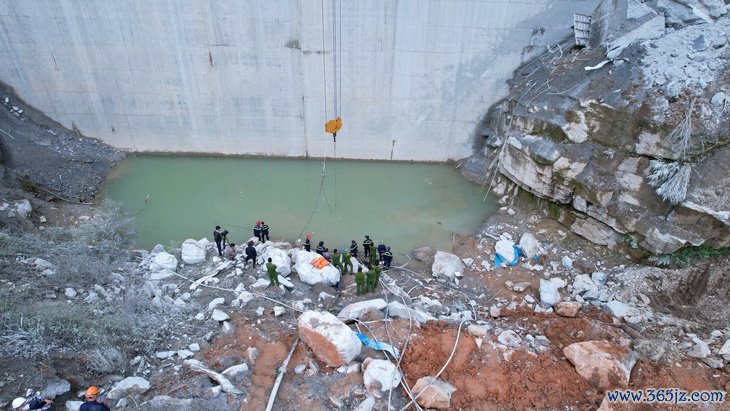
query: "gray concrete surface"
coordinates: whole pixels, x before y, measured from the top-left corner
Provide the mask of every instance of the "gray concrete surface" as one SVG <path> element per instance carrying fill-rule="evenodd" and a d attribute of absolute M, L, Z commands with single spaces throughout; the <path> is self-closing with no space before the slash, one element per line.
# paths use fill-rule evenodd
<path fill-rule="evenodd" d="M 13 86 L 21 97 L 64 125 L 117 147 L 133 151 L 196 152 L 289 156 L 333 156 L 333 144 L 323 130 L 325 116 L 323 72 L 327 76 L 328 114 L 333 114 L 332 0 L 215 0 L 123 0 L 0 0 L 0 79 Z M 505 95 L 512 69 L 571 31 L 573 12 L 591 13 L 596 0 L 381 0 L 335 1 L 341 8 L 341 102 L 344 127 L 338 136 L 337 157 L 370 159 L 433 160 L 459 159 L 471 154 L 474 128 L 490 105 Z"/>

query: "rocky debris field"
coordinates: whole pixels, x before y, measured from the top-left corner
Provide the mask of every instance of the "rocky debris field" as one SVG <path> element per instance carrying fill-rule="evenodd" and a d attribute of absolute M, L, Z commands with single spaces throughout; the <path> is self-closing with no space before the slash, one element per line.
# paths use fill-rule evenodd
<path fill-rule="evenodd" d="M 79 352 L 42 333 L 37 337 L 5 322 L 2 366 L 7 372 L 0 382 L 0 403 L 27 392 L 46 392 L 70 410 L 79 405 L 74 395 L 92 383 L 104 387 L 115 409 L 265 409 L 279 373 L 283 374 L 273 409 L 347 409 L 428 408 L 432 409 L 535 408 L 594 409 L 603 403 L 605 390 L 617 388 L 674 387 L 689 390 L 730 388 L 726 259 L 712 260 L 679 270 L 634 265 L 625 255 L 596 246 L 565 230 L 558 222 L 507 204 L 474 235 L 457 238 L 454 253 L 424 247 L 399 258 L 394 268 L 385 272 L 375 293 L 356 296 L 354 277 L 312 267 L 316 255 L 284 241 L 255 244 L 259 253 L 258 268 L 244 267 L 241 253 L 232 262 L 220 259 L 208 239 L 188 239 L 175 249 L 137 250 L 107 274 L 85 283 L 53 282 L 68 268 L 41 252 L 16 256 L 4 263 L 18 275 L 3 278 L 3 299 L 15 293 L 34 297 L 37 306 L 76 309 L 104 321 L 131 313 L 145 322 L 122 323 L 137 337 L 116 348 L 109 339 L 93 340 Z M 262 264 L 269 256 L 278 265 L 280 287 L 271 286 Z M 514 242 L 527 254 L 517 257 L 514 266 L 494 267 L 495 254 L 513 261 Z M 99 209 L 80 224 L 83 229 L 104 217 Z M 27 348 L 34 344 L 52 345 L 31 353 Z M 43 363 L 38 372 L 28 373 L 27 368 Z"/>
<path fill-rule="evenodd" d="M 10 87 L 0 81 L 0 176 L 4 181 L 3 185 L 37 192 L 47 199 L 63 199 L 73 202 L 89 202 L 102 187 L 108 172 L 125 154 L 95 140 L 84 137 L 79 130 L 68 130 L 19 98 Z"/>
<path fill-rule="evenodd" d="M 684 248 L 702 246 L 716 248 L 728 246 L 728 140 L 730 125 L 727 114 L 730 74 L 730 17 L 723 1 L 621 1 L 601 1 L 593 16 L 591 47 L 575 48 L 572 37 L 554 45 L 515 72 L 509 96 L 491 108 L 481 129 L 485 145 L 459 167 L 465 177 L 490 185 L 497 196 L 511 195 L 516 186 L 552 203 L 553 218 L 559 219 L 570 230 L 596 243 L 615 249 L 630 240 L 648 256 L 671 254 Z"/>

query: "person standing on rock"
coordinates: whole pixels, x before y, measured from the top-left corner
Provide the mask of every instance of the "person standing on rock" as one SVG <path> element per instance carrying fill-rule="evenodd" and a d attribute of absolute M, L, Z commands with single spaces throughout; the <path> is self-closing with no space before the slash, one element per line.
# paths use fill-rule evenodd
<path fill-rule="evenodd" d="M 219 255 L 220 256 L 218 257 L 223 256 L 222 249 L 222 242 L 223 240 L 221 232 L 220 233 L 221 228 L 220 226 L 216 226 L 213 234 L 214 240 L 216 244 Z"/>
<path fill-rule="evenodd" d="M 351 255 L 349 251 L 345 250 L 343 253 L 342 259 L 343 263 L 343 275 L 345 275 L 349 273 L 353 273 L 353 265 L 351 259 Z"/>
<path fill-rule="evenodd" d="M 383 258 L 384 266 L 386 269 L 390 269 L 393 257 L 390 246 L 389 248 L 388 246 L 385 253 L 383 253 Z"/>
<path fill-rule="evenodd" d="M 254 245 L 253 241 L 249 241 L 245 250 L 245 256 L 246 256 L 244 264 L 244 269 L 245 269 L 250 259 L 252 262 L 252 268 L 256 268 L 257 251 Z"/>
<path fill-rule="evenodd" d="M 12 401 L 11 406 L 13 410 L 22 411 L 45 411 L 50 410 L 53 404 L 52 400 L 39 397 L 30 397 L 32 398 L 18 397 Z"/>
<path fill-rule="evenodd" d="M 79 411 L 111 411 L 107 404 L 107 399 L 105 398 L 101 401 L 99 401 L 100 390 L 95 386 L 90 386 L 86 391 L 84 396 L 86 401 L 80 406 Z"/>
<path fill-rule="evenodd" d="M 338 249 L 334 249 L 332 255 L 331 254 L 332 265 L 339 270 L 342 275 L 342 264 L 341 255 L 338 251 Z"/>
<path fill-rule="evenodd" d="M 307 234 L 304 243 L 304 248 L 307 252 L 311 252 L 311 234 Z"/>
<path fill-rule="evenodd" d="M 383 258 L 383 253 L 387 252 L 386 251 L 386 246 L 385 244 L 381 242 L 377 247 L 377 251 L 379 256 L 379 258 L 382 262 Z"/>
<path fill-rule="evenodd" d="M 269 226 L 263 221 L 261 221 L 261 241 L 264 242 L 269 241 Z"/>
<path fill-rule="evenodd" d="M 228 260 L 234 260 L 236 256 L 237 252 L 235 247 L 236 247 L 235 243 L 229 243 L 225 250 L 225 258 Z"/>
<path fill-rule="evenodd" d="M 364 257 L 366 258 L 370 256 L 371 248 L 374 244 L 372 240 L 370 238 L 368 234 L 367 236 L 366 234 L 364 242 L 363 240 Z"/>
<path fill-rule="evenodd" d="M 368 272 L 369 274 L 372 270 L 374 274 L 374 279 L 372 291 L 376 290 L 379 284 L 380 275 L 382 270 L 378 263 Z"/>
<path fill-rule="evenodd" d="M 378 257 L 374 247 L 373 246 L 369 253 L 369 259 L 370 267 L 374 267 L 374 266 L 378 265 Z"/>
<path fill-rule="evenodd" d="M 358 246 L 355 240 L 352 240 L 351 243 L 350 248 L 350 252 L 352 257 L 357 258 L 358 254 Z"/>
<path fill-rule="evenodd" d="M 324 252 L 327 251 L 327 250 L 324 245 L 324 241 L 320 241 L 318 244 L 318 246 L 316 248 L 316 253 L 321 254 L 319 255 L 324 255 Z"/>
<path fill-rule="evenodd" d="M 359 266 L 358 269 L 357 274 L 356 272 L 355 277 L 356 289 L 357 295 L 361 295 L 366 293 L 367 289 L 366 291 L 365 275 L 362 271 L 362 266 Z"/>
<path fill-rule="evenodd" d="M 278 274 L 276 270 L 277 270 L 277 266 L 272 262 L 272 258 L 268 258 L 268 261 L 266 265 L 267 273 L 269 277 L 270 281 L 270 286 L 279 286 Z"/>
<path fill-rule="evenodd" d="M 373 267 L 367 271 L 366 278 L 367 282 L 366 291 L 369 293 L 375 291 L 376 287 L 376 274 L 375 267 Z M 373 252 L 374 254 L 374 249 Z"/>
<path fill-rule="evenodd" d="M 255 237 L 260 240 L 258 241 L 264 242 L 262 241 L 261 226 L 261 220 L 257 221 L 255 226 L 254 227 L 253 231 L 254 233 L 254 237 Z"/>

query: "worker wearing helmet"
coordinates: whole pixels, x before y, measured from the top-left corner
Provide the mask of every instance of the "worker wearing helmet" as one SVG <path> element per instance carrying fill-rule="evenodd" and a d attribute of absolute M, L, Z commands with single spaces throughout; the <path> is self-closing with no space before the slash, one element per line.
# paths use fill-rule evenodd
<path fill-rule="evenodd" d="M 257 221 L 253 229 L 254 237 L 255 237 L 261 241 L 261 220 Z"/>
<path fill-rule="evenodd" d="M 261 221 L 261 242 L 265 242 L 270 240 L 269 235 L 269 226 L 263 221 Z"/>
<path fill-rule="evenodd" d="M 36 396 L 31 398 L 19 397 L 13 400 L 11 405 L 13 410 L 24 411 L 34 410 L 39 411 L 43 411 L 50 410 L 54 401 L 48 399 L 44 399 Z"/>
<path fill-rule="evenodd" d="M 311 252 L 311 234 L 307 234 L 306 237 L 304 244 L 304 247 L 307 252 Z"/>
<path fill-rule="evenodd" d="M 367 236 L 366 234 L 364 242 L 363 240 L 364 257 L 369 257 L 371 249 L 372 246 L 373 248 L 374 243 L 370 238 L 368 234 Z"/>
<path fill-rule="evenodd" d="M 358 256 L 358 246 L 355 240 L 352 240 L 351 243 L 350 248 L 350 252 L 351 256 L 357 258 Z"/>
<path fill-rule="evenodd" d="M 107 399 L 105 398 L 100 401 L 100 397 L 101 391 L 95 386 L 90 386 L 86 391 L 84 396 L 86 401 L 80 406 L 79 411 L 111 411 L 107 404 Z"/>
<path fill-rule="evenodd" d="M 384 266 L 386 269 L 390 269 L 393 257 L 393 255 L 390 247 L 387 247 L 385 253 L 383 253 L 383 258 Z"/>

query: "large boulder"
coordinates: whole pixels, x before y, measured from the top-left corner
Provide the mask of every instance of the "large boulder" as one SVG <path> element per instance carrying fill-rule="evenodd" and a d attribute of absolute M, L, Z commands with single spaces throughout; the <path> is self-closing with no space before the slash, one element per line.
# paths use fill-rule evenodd
<path fill-rule="evenodd" d="M 350 304 L 342 309 L 337 316 L 340 320 L 345 321 L 358 319 L 367 311 L 372 310 L 381 311 L 388 306 L 384 299 L 379 298 L 370 300 L 362 301 Z"/>
<path fill-rule="evenodd" d="M 553 282 L 548 280 L 540 279 L 540 298 L 541 302 L 544 307 L 551 307 L 559 302 L 560 302 L 560 296 L 557 285 Z"/>
<path fill-rule="evenodd" d="M 331 367 L 338 367 L 347 364 L 360 354 L 362 343 L 351 329 L 335 316 L 328 312 L 306 311 L 298 319 L 297 323 L 299 336 L 306 345 L 310 347 L 316 357 Z"/>
<path fill-rule="evenodd" d="M 452 393 L 456 391 L 456 388 L 447 382 L 430 376 L 426 376 L 419 379 L 412 388 L 412 391 L 414 395 L 420 394 L 417 400 L 418 404 L 425 408 L 434 409 L 450 409 L 450 401 Z"/>
<path fill-rule="evenodd" d="M 182 243 L 181 257 L 184 263 L 189 264 L 197 264 L 201 263 L 205 261 L 206 255 L 205 246 L 202 245 L 197 241 L 193 239 L 187 239 Z"/>
<path fill-rule="evenodd" d="M 586 341 L 572 344 L 564 348 L 563 352 L 566 357 L 575 367 L 577 373 L 597 387 L 603 389 L 628 386 L 631 371 L 637 360 L 638 356 L 627 347 L 620 347 L 605 341 Z"/>
<path fill-rule="evenodd" d="M 291 260 L 289 256 L 286 251 L 275 247 L 265 247 L 261 255 L 262 263 L 265 264 L 268 262 L 268 258 L 271 258 L 273 263 L 277 266 L 277 271 L 281 276 L 287 277 L 291 272 Z"/>
<path fill-rule="evenodd" d="M 116 384 L 108 394 L 108 398 L 113 399 L 119 399 L 131 394 L 142 394 L 150 389 L 150 382 L 141 377 L 127 377 Z"/>
<path fill-rule="evenodd" d="M 527 232 L 522 235 L 519 242 L 519 246 L 522 250 L 527 258 L 530 259 L 541 254 L 542 249 L 540 244 L 533 234 Z"/>
<path fill-rule="evenodd" d="M 178 263 L 177 257 L 164 251 L 163 251 L 156 254 L 153 258 L 150 264 L 150 271 L 159 271 L 163 269 L 167 269 L 172 271 L 176 271 Z"/>
<path fill-rule="evenodd" d="M 386 360 L 367 358 L 363 363 L 363 381 L 364 385 L 368 391 L 373 391 L 377 390 L 384 391 L 388 391 L 397 387 L 400 382 L 402 375 L 394 364 Z"/>
<path fill-rule="evenodd" d="M 435 255 L 433 264 L 432 265 L 432 275 L 435 277 L 444 277 L 451 280 L 455 279 L 456 273 L 463 273 L 464 269 L 463 262 L 459 257 L 453 254 L 441 251 L 437 251 Z"/>
<path fill-rule="evenodd" d="M 339 271 L 330 264 L 320 269 L 315 268 L 311 263 L 321 255 L 313 252 L 300 251 L 297 255 L 296 266 L 296 270 L 301 281 L 310 285 L 321 284 L 333 286 L 339 283 L 341 275 Z"/>
<path fill-rule="evenodd" d="M 503 239 L 498 241 L 495 245 L 495 253 L 500 256 L 509 263 L 513 262 L 517 257 L 516 252 L 514 248 L 515 243 L 509 240 Z"/>

